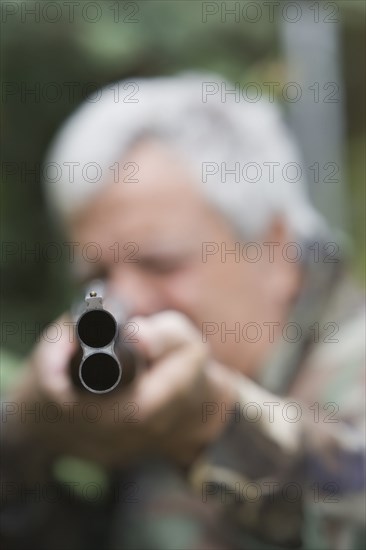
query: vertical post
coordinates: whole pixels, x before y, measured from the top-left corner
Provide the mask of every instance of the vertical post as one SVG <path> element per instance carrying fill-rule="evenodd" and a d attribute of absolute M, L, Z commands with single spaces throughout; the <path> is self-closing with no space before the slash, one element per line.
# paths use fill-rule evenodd
<path fill-rule="evenodd" d="M 347 210 L 344 177 L 344 102 L 339 50 L 339 33 L 340 29 L 339 14 L 331 18 L 322 13 L 322 3 L 317 3 L 320 13 L 313 11 L 308 3 L 299 3 L 302 8 L 301 18 L 297 22 L 281 21 L 280 34 L 286 66 L 288 82 L 295 82 L 300 86 L 302 93 L 300 100 L 289 104 L 290 124 L 297 138 L 301 148 L 309 182 L 309 194 L 314 204 L 331 225 L 342 230 L 347 230 Z"/>

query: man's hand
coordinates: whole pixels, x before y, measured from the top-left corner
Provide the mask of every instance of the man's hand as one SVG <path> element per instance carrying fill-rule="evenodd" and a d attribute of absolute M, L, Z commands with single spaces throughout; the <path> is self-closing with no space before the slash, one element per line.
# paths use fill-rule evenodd
<path fill-rule="evenodd" d="M 17 415 L 18 425 L 11 428 L 39 442 L 50 455 L 68 454 L 99 462 L 110 467 L 122 467 L 150 452 L 163 454 L 181 465 L 189 465 L 201 449 L 219 436 L 224 426 L 216 414 L 203 423 L 202 412 L 204 402 L 226 403 L 229 408 L 236 399 L 234 378 L 229 369 L 216 363 L 210 358 L 208 345 L 202 343 L 199 333 L 185 316 L 176 312 L 163 312 L 147 318 L 139 317 L 132 320 L 138 327 L 137 346 L 149 363 L 149 367 L 129 386 L 105 395 L 97 395 L 77 390 L 72 384 L 69 369 L 70 360 L 77 348 L 76 342 L 70 341 L 69 332 L 65 329 L 59 341 L 52 343 L 43 341 L 38 345 L 31 358 L 21 385 L 12 399 L 27 408 L 38 407 L 40 412 L 39 420 L 33 415 Z M 61 328 L 68 319 L 64 317 L 57 321 Z"/>
<path fill-rule="evenodd" d="M 208 402 L 225 403 L 229 409 L 237 399 L 234 377 L 228 368 L 218 364 L 210 357 L 208 345 L 202 342 L 199 332 L 185 316 L 172 310 L 146 318 L 139 317 L 133 320 L 139 328 L 137 335 L 139 342 L 138 347 L 152 366 L 138 380 L 135 390 L 135 399 L 139 406 L 141 420 L 147 427 L 154 449 L 166 454 L 175 461 L 187 466 L 200 450 L 219 436 L 224 427 L 219 415 L 203 420 L 203 405 Z"/>

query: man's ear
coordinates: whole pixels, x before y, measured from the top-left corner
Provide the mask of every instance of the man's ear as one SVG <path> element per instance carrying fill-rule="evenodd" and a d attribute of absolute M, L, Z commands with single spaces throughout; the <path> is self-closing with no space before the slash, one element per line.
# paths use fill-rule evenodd
<path fill-rule="evenodd" d="M 271 247 L 272 255 L 268 254 L 269 258 L 268 272 L 269 278 L 268 282 L 271 286 L 271 290 L 282 304 L 291 303 L 298 293 L 301 285 L 302 272 L 301 269 L 301 255 L 299 252 L 301 249 L 301 244 L 297 242 L 289 230 L 283 218 L 276 217 L 271 224 L 263 242 L 272 243 L 266 245 L 266 248 Z"/>

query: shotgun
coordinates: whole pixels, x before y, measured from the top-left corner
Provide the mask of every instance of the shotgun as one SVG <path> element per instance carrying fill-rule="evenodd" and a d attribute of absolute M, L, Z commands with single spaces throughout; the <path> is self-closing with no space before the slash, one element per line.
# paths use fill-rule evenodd
<path fill-rule="evenodd" d="M 143 363 L 141 358 L 131 345 L 122 340 L 122 315 L 113 314 L 105 305 L 100 284 L 95 284 L 87 291 L 84 303 L 78 307 L 78 313 L 74 316 L 76 323 L 76 333 L 79 344 L 79 348 L 71 363 L 71 375 L 74 383 L 79 389 L 88 391 L 97 394 L 102 394 L 110 392 L 120 386 L 130 383 Z"/>

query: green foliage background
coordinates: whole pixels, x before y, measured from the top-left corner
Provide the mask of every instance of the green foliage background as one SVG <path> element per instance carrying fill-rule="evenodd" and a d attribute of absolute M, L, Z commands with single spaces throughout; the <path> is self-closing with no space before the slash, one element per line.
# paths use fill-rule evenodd
<path fill-rule="evenodd" d="M 21 101 L 19 93 L 4 96 L 2 103 L 2 169 L 7 162 L 30 167 L 41 161 L 50 140 L 65 117 L 72 112 L 83 99 L 83 85 L 91 82 L 100 86 L 119 79 L 147 75 L 168 74 L 187 69 L 205 69 L 218 72 L 237 82 L 281 80 L 284 74 L 276 24 L 252 24 L 243 20 L 239 24 L 232 20 L 223 25 L 217 17 L 202 24 L 202 2 L 193 0 L 146 1 L 132 2 L 138 7 L 138 22 L 114 22 L 110 5 L 117 2 L 103 2 L 103 18 L 94 24 L 79 16 L 71 24 L 65 14 L 57 23 L 32 21 L 31 16 L 22 22 L 20 15 L 10 16 L 2 24 L 2 85 L 22 85 L 32 88 L 39 84 L 76 82 L 75 97 L 71 102 L 66 94 L 58 101 Z M 362 276 L 365 253 L 364 242 L 365 200 L 364 189 L 364 167 L 365 119 L 363 107 L 365 94 L 364 68 L 365 6 L 363 1 L 339 2 L 342 19 L 342 67 L 346 92 L 347 150 L 347 186 L 352 215 L 351 235 L 355 244 L 355 273 Z M 22 324 L 26 327 L 43 326 L 69 306 L 73 290 L 66 266 L 42 261 L 20 262 L 18 253 L 2 262 L 2 322 Z M 1 200 L 3 205 L 2 234 L 4 242 L 25 243 L 29 248 L 60 238 L 46 210 L 38 175 L 28 177 L 22 183 L 19 173 L 10 176 L 3 168 L 2 176 Z M 25 335 L 21 340 L 18 334 L 6 340 L 8 350 L 21 354 L 26 353 L 34 342 L 34 334 Z M 131 12 L 131 2 L 119 2 L 122 16 Z"/>

